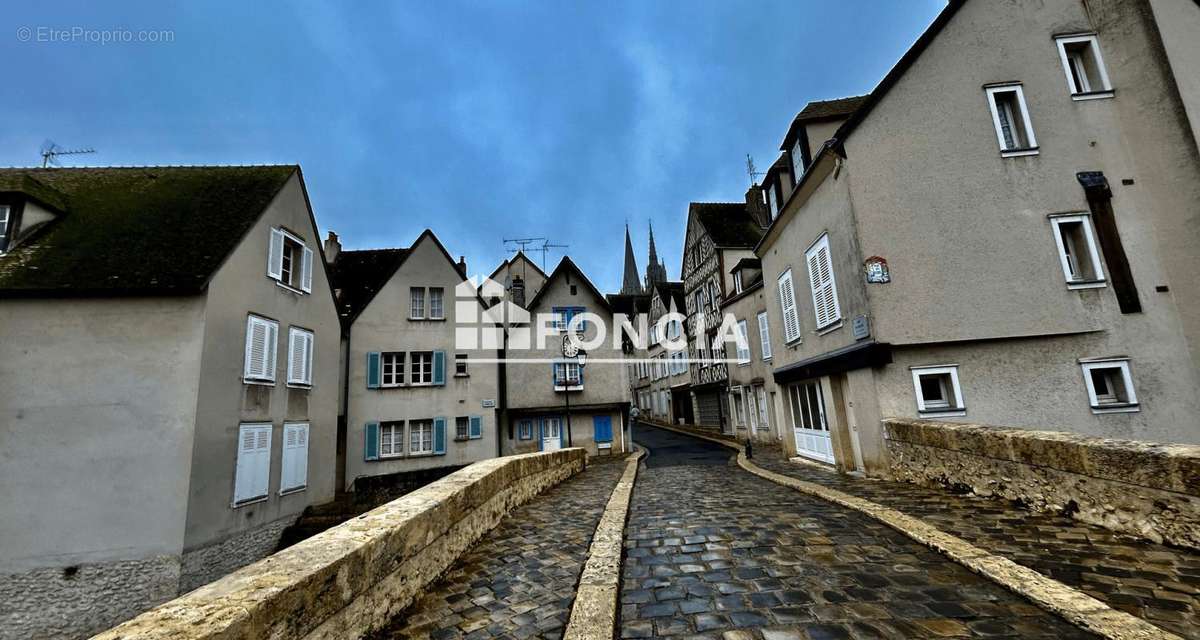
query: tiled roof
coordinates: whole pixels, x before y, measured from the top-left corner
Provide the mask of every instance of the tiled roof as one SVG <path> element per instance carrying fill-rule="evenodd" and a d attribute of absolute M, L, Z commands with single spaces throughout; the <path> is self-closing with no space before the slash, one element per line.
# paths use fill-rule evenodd
<path fill-rule="evenodd" d="M 296 165 L 272 166 L 0 169 L 0 191 L 20 191 L 63 212 L 0 258 L 0 295 L 165 295 L 198 293 L 254 224 L 288 179 L 300 169 Z"/>
<path fill-rule="evenodd" d="M 746 209 L 746 203 L 690 203 L 691 212 L 703 226 L 717 247 L 732 248 L 753 248 L 762 235 L 763 230 Z"/>
<path fill-rule="evenodd" d="M 792 122 L 780 148 L 784 150 L 790 150 L 793 142 L 799 134 L 800 130 L 806 123 L 837 119 L 848 118 L 861 106 L 867 101 L 868 95 L 863 95 L 820 101 L 814 101 L 807 104 L 797 115 Z"/>
<path fill-rule="evenodd" d="M 352 322 L 388 281 L 407 257 L 409 250 L 404 248 L 340 251 L 331 266 L 332 286 L 336 293 L 339 316 L 347 323 Z"/>

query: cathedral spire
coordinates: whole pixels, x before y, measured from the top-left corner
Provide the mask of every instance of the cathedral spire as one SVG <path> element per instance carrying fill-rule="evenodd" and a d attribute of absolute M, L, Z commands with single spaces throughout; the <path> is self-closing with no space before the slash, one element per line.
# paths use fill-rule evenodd
<path fill-rule="evenodd" d="M 623 281 L 620 294 L 642 294 L 642 289 L 641 284 L 638 276 L 632 244 L 629 232 L 628 224 L 626 224 L 625 231 L 625 248 Z"/>
<path fill-rule="evenodd" d="M 665 264 L 659 260 L 654 240 L 652 223 L 649 223 L 649 257 L 646 269 L 645 282 L 646 289 L 649 291 L 655 283 L 661 283 L 667 281 Z"/>

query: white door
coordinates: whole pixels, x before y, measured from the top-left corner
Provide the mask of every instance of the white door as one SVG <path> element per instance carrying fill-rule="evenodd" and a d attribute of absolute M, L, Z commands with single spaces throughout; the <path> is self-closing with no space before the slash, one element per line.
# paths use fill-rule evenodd
<path fill-rule="evenodd" d="M 829 429 L 824 408 L 820 384 L 817 380 L 789 386 L 788 391 L 796 448 L 800 455 L 834 464 L 834 459 Z"/>
<path fill-rule="evenodd" d="M 558 418 L 545 418 L 542 424 L 542 451 L 554 451 L 561 449 L 561 420 Z"/>

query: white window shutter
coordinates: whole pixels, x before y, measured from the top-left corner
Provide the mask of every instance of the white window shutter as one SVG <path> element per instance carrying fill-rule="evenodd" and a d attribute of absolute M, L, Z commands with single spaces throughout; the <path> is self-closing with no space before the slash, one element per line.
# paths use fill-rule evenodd
<path fill-rule="evenodd" d="M 274 381 L 275 354 L 277 325 L 273 322 L 250 315 L 248 319 L 245 353 L 244 370 L 244 378 L 249 379 Z"/>
<path fill-rule="evenodd" d="M 305 339 L 306 345 L 305 352 L 304 375 L 304 380 L 305 384 L 312 384 L 312 369 L 314 357 L 315 337 L 313 333 L 305 333 Z"/>
<path fill-rule="evenodd" d="M 278 325 L 273 322 L 266 322 L 267 331 L 266 350 L 266 356 L 264 362 L 265 374 L 265 378 L 272 381 L 275 381 Z"/>
<path fill-rule="evenodd" d="M 271 231 L 268 260 L 268 276 L 276 280 L 282 280 L 282 270 L 284 239 L 284 234 L 280 229 L 272 228 Z"/>
<path fill-rule="evenodd" d="M 242 425 L 239 430 L 239 435 L 234 494 L 234 504 L 258 498 L 267 495 L 269 482 L 270 458 L 271 424 L 259 424 L 257 425 Z"/>
<path fill-rule="evenodd" d="M 311 292 L 312 284 L 313 256 L 313 251 L 306 246 L 303 251 L 301 275 L 301 289 L 305 292 Z"/>
<path fill-rule="evenodd" d="M 785 341 L 790 343 L 800 337 L 799 322 L 797 314 L 791 270 L 789 269 L 780 276 L 778 283 L 783 320 Z"/>
<path fill-rule="evenodd" d="M 255 472 L 254 497 L 267 495 L 269 488 L 270 458 L 271 444 L 271 426 L 265 426 L 258 429 Z"/>
<path fill-rule="evenodd" d="M 294 479 L 296 487 L 307 485 L 307 478 L 308 444 L 309 429 L 309 425 L 305 424 L 303 425 L 297 425 L 297 443 L 296 447 Z"/>
<path fill-rule="evenodd" d="M 814 312 L 818 328 L 823 328 L 835 322 L 841 318 L 827 235 L 823 235 L 817 242 L 806 254 L 810 278 L 810 288 L 814 306 Z"/>
<path fill-rule="evenodd" d="M 768 316 L 765 312 L 758 315 L 758 321 L 760 333 L 761 353 L 763 360 L 768 359 L 772 357 L 771 345 L 770 341 Z"/>

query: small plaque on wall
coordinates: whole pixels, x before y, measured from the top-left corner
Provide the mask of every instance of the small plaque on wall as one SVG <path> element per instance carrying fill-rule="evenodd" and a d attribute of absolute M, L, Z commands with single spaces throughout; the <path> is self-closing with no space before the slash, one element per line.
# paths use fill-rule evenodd
<path fill-rule="evenodd" d="M 852 334 L 854 339 L 859 340 L 864 339 L 870 336 L 870 328 L 868 319 L 866 315 L 856 315 L 852 321 Z"/>
<path fill-rule="evenodd" d="M 886 259 L 879 256 L 874 256 L 867 258 L 864 262 L 864 267 L 867 283 L 882 284 L 890 282 L 890 273 Z"/>
<path fill-rule="evenodd" d="M 491 408 L 495 408 L 496 404 L 495 399 L 483 399 L 481 405 L 482 403 L 482 408 L 488 409 Z"/>

